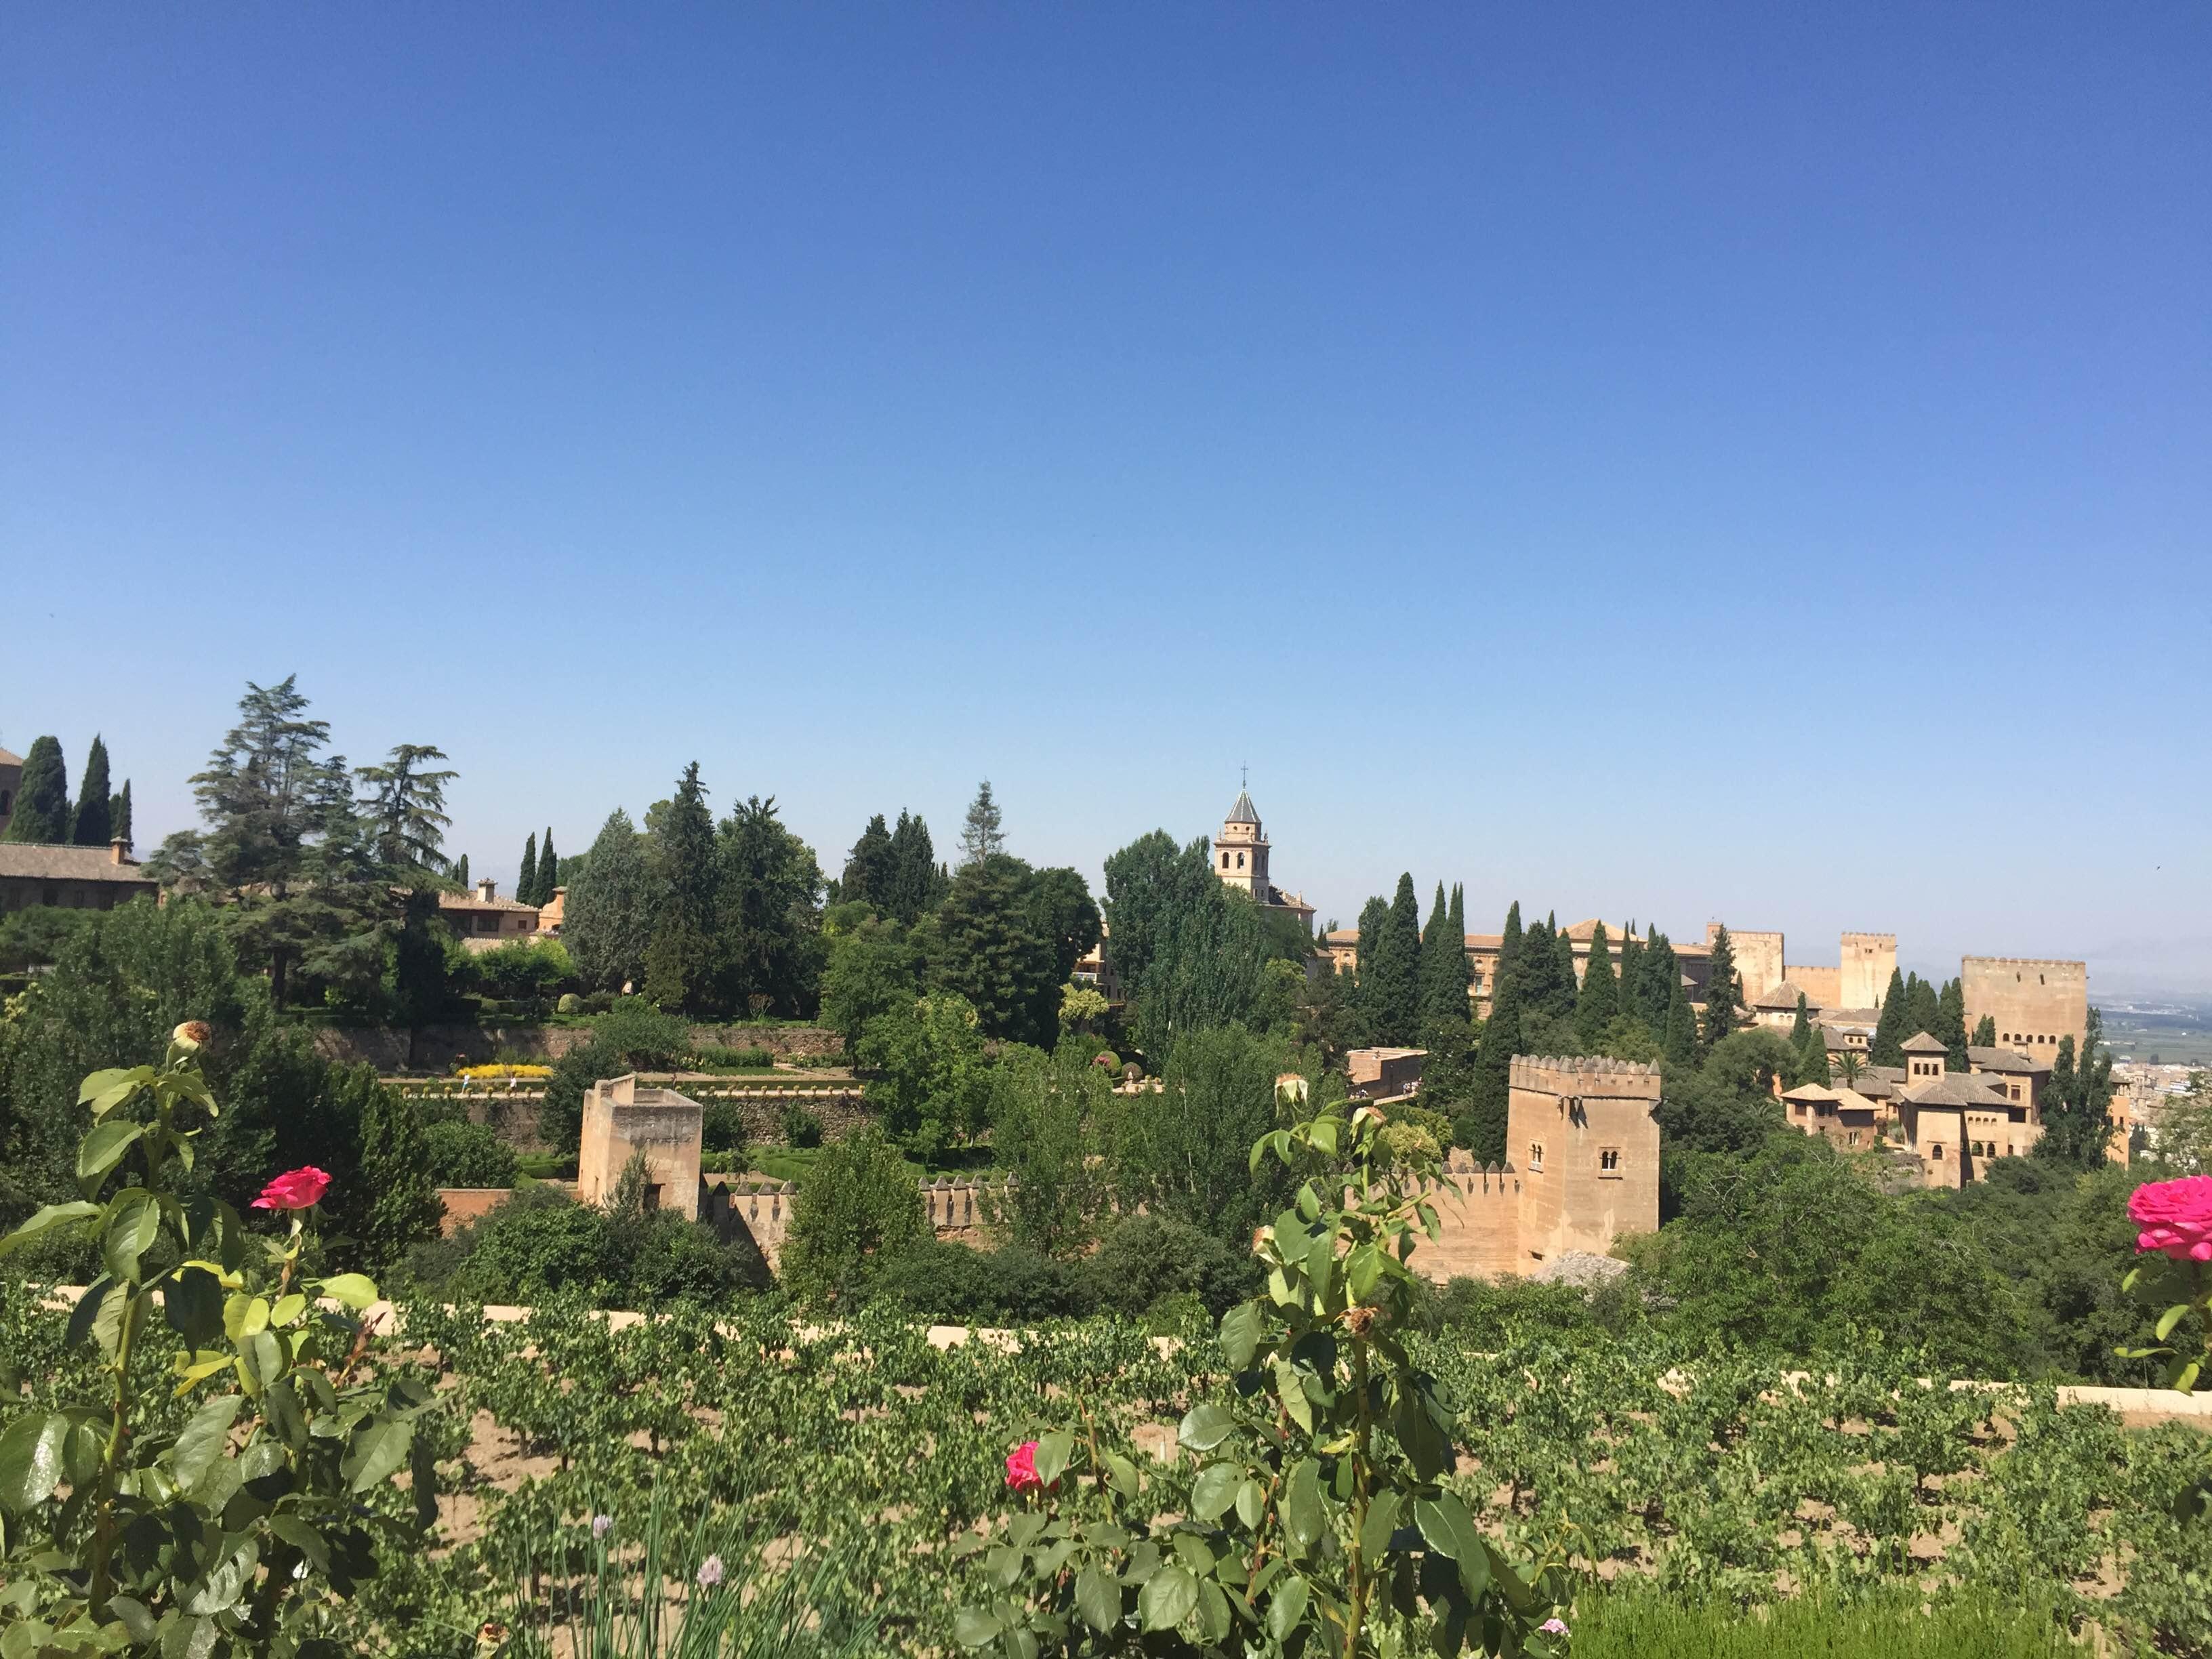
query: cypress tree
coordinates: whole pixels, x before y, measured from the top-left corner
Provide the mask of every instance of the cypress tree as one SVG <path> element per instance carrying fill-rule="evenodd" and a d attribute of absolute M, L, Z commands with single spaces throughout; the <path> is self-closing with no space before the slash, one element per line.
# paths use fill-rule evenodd
<path fill-rule="evenodd" d="M 1421 944 L 1418 904 L 1409 872 L 1403 874 L 1377 933 L 1372 973 L 1364 976 L 1367 1006 L 1374 1040 L 1392 1046 L 1408 1046 L 1418 1040 L 1420 1018 L 1419 975 Z"/>
<path fill-rule="evenodd" d="M 108 754 L 101 735 L 96 734 L 88 750 L 80 787 L 80 798 L 72 819 L 71 839 L 76 845 L 106 847 L 112 835 Z"/>
<path fill-rule="evenodd" d="M 1702 1042 L 1707 1049 L 1737 1029 L 1741 1023 L 1742 990 L 1734 962 L 1732 942 L 1724 925 L 1717 930 L 1711 946 Z"/>
<path fill-rule="evenodd" d="M 527 837 L 514 890 L 517 902 L 531 903 L 537 887 L 538 844 L 534 831 Z"/>
<path fill-rule="evenodd" d="M 1644 1025 L 1648 1030 L 1651 1023 L 1646 1016 L 1644 1001 L 1644 951 L 1632 920 L 1626 925 L 1618 957 L 1618 1003 L 1620 1014 Z"/>
<path fill-rule="evenodd" d="M 1577 1008 L 1577 1023 L 1585 1054 L 1601 1054 L 1607 1029 L 1619 1010 L 1618 988 L 1611 959 L 1607 932 L 1601 921 L 1595 927 Z"/>
<path fill-rule="evenodd" d="M 556 887 L 560 884 L 558 873 L 559 861 L 551 830 L 549 825 L 544 833 L 538 862 L 536 896 L 528 902 L 541 907 L 551 902 Z"/>
<path fill-rule="evenodd" d="M 68 842 L 70 811 L 65 763 L 58 738 L 46 734 L 35 738 L 24 761 L 12 817 L 5 838 L 14 843 L 63 844 Z"/>
<path fill-rule="evenodd" d="M 1579 1002 L 1579 982 L 1575 969 L 1575 955 L 1570 933 L 1554 924 L 1553 942 L 1557 964 L 1553 982 L 1554 988 L 1552 1012 L 1555 1018 L 1572 1019 Z"/>
<path fill-rule="evenodd" d="M 111 803 L 111 839 L 121 839 L 128 847 L 133 841 L 131 814 L 131 787 L 130 780 L 126 778 L 120 792 L 112 798 Z"/>
<path fill-rule="evenodd" d="M 924 818 L 902 810 L 891 837 L 890 889 L 886 912 L 908 926 L 942 902 L 950 878 L 934 856 L 933 840 Z"/>
<path fill-rule="evenodd" d="M 1472 1024 L 1473 1007 L 1469 996 L 1472 972 L 1466 949 L 1466 922 L 1463 885 L 1454 884 L 1446 931 L 1450 942 L 1451 981 L 1455 987 L 1456 1018 Z"/>
<path fill-rule="evenodd" d="M 1654 927 L 1650 933 L 1641 957 L 1644 986 L 1642 1000 L 1648 1024 L 1655 1036 L 1664 1038 L 1676 995 L 1681 989 L 1680 963 L 1666 934 Z"/>
<path fill-rule="evenodd" d="M 1789 1041 L 1793 1049 L 1802 1049 L 1810 1025 L 1808 1000 L 1801 991 L 1797 999 L 1796 1008 Z"/>
<path fill-rule="evenodd" d="M 1908 1024 L 1905 1035 L 1908 1037 L 1923 1032 L 1938 1036 L 1938 1028 L 1942 1023 L 1939 995 L 1935 986 L 1914 975 L 1907 975 L 1905 1015 Z"/>
<path fill-rule="evenodd" d="M 464 853 L 457 860 L 453 871 L 454 878 L 459 886 L 465 891 L 471 885 L 469 867 L 468 855 Z"/>
<path fill-rule="evenodd" d="M 1972 1036 L 1972 1045 L 1976 1047 L 1990 1048 L 1996 1046 L 1997 1037 L 1993 1016 L 1984 1014 L 1977 1024 Z"/>
<path fill-rule="evenodd" d="M 1805 1039 L 1800 1052 L 1799 1076 L 1802 1082 L 1826 1086 L 1832 1079 L 1825 1035 L 1821 1026 L 1808 1022 Z"/>
<path fill-rule="evenodd" d="M 893 890 L 896 885 L 894 840 L 884 814 L 872 815 L 850 851 L 840 883 L 841 901 L 869 902 L 879 914 L 889 915 L 895 911 Z"/>
<path fill-rule="evenodd" d="M 1503 928 L 1498 962 L 1492 988 L 1492 1012 L 1482 1030 L 1468 1111 L 1454 1133 L 1480 1164 L 1496 1164 L 1504 1160 L 1510 1061 L 1519 1045 L 1522 1007 L 1521 994 L 1525 943 L 1518 901 L 1511 904 Z"/>
<path fill-rule="evenodd" d="M 1664 1037 L 1664 1053 L 1668 1061 L 1685 1066 L 1693 1064 L 1697 1059 L 1698 1031 L 1694 1013 L 1685 990 L 1678 981 L 1673 988 L 1668 1012 Z"/>
<path fill-rule="evenodd" d="M 1903 1041 L 1915 1033 L 1905 1023 L 1909 1014 L 1906 989 L 1901 971 L 1894 969 L 1880 1007 L 1875 1030 L 1870 1041 L 1867 1057 L 1869 1065 L 1893 1067 L 1904 1065 Z"/>
<path fill-rule="evenodd" d="M 1938 998 L 1938 1023 L 1930 1032 L 1945 1043 L 1947 1050 L 1946 1070 L 1961 1073 L 1970 1070 L 1964 1009 L 1962 981 L 1954 979 L 1944 982 Z"/>
<path fill-rule="evenodd" d="M 1440 1024 L 1464 1024 L 1468 1018 L 1466 963 L 1463 931 L 1455 933 L 1450 902 L 1440 881 L 1420 944 L 1421 1016 L 1424 1030 Z"/>

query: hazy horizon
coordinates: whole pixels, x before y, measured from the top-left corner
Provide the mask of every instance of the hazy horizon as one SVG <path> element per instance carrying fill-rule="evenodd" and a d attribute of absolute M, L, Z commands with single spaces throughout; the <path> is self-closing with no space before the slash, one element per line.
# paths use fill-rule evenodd
<path fill-rule="evenodd" d="M 95 730 L 133 786 L 139 850 L 195 822 L 188 787 L 245 688 L 292 674 L 356 765 L 402 741 L 439 744 L 459 769 L 451 848 L 508 888 L 527 832 L 581 852 L 616 805 L 637 816 L 696 757 L 716 804 L 770 793 L 833 876 L 870 813 L 921 810 L 947 857 L 978 778 L 993 779 L 1013 852 L 1085 872 L 1146 830 L 1213 835 L 1248 764 L 1280 883 L 1347 926 L 1369 893 L 1464 882 L 1471 928 L 1492 931 L 1512 899 L 1537 914 L 1784 930 L 1796 960 L 1832 963 L 1840 930 L 1893 931 L 1904 966 L 1948 978 L 1962 953 L 2087 959 L 2092 994 L 2212 994 L 2201 659 L 2212 605 L 2211 10 L 1971 6 L 1791 15 L 1741 4 L 1644 16 L 1198 9 L 710 12 L 490 8 L 463 14 L 19 9 L 0 77 L 0 532 L 13 631 L 0 671 L 0 746 L 59 736 L 75 785 Z"/>

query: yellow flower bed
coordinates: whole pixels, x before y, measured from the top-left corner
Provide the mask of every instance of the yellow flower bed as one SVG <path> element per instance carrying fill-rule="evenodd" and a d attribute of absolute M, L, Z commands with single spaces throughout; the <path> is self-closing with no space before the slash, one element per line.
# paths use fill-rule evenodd
<path fill-rule="evenodd" d="M 456 1075 L 467 1079 L 540 1079 L 550 1078 L 552 1073 L 551 1066 L 534 1064 L 487 1064 L 459 1067 Z"/>

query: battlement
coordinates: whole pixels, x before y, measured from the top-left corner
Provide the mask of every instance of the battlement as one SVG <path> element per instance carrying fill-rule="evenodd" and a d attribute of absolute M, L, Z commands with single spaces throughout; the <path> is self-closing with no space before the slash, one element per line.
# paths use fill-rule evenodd
<path fill-rule="evenodd" d="M 1840 934 L 1841 941 L 1846 945 L 1863 942 L 1869 945 L 1894 946 L 1897 936 L 1892 933 L 1846 930 Z"/>
<path fill-rule="evenodd" d="M 1966 956 L 1961 958 L 1962 968 L 1969 965 L 1996 968 L 2032 969 L 2046 971 L 2053 969 L 2077 974 L 2087 980 L 2087 963 L 2082 960 Z"/>
<path fill-rule="evenodd" d="M 1663 1079 L 1657 1066 L 1598 1056 L 1516 1056 L 1510 1064 L 1509 1077 L 1510 1088 L 1551 1095 L 1620 1096 L 1657 1100 Z"/>

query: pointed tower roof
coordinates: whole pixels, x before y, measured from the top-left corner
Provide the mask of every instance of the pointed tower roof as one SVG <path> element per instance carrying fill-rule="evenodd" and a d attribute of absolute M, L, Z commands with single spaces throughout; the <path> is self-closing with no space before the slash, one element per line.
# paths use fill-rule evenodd
<path fill-rule="evenodd" d="M 1240 793 L 1224 820 L 1228 823 L 1259 823 L 1260 818 L 1247 790 L 1240 788 Z"/>

